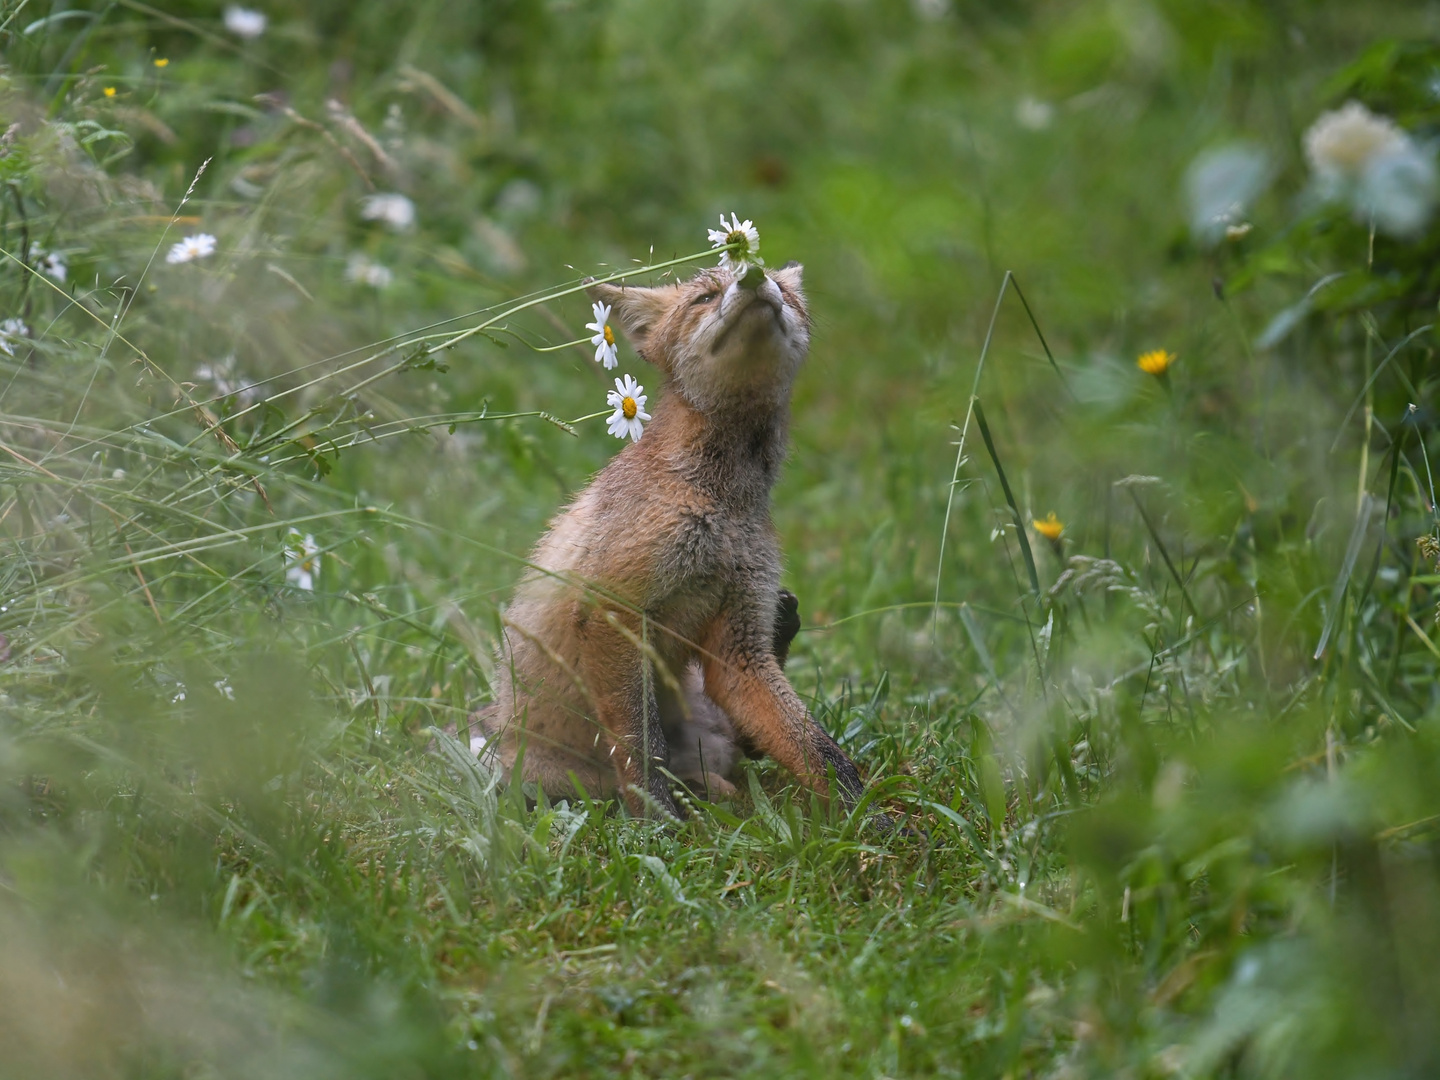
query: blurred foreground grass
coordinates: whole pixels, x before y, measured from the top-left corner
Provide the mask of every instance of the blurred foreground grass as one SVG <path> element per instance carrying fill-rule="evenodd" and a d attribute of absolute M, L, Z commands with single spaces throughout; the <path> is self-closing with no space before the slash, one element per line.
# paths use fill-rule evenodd
<path fill-rule="evenodd" d="M 1364 215 L 1323 199 L 1302 143 L 1317 115 L 1355 98 L 1398 122 L 1423 157 L 1440 131 L 1440 9 L 1433 4 L 971 3 L 273 4 L 263 26 L 210 5 L 7 3 L 3 9 L 0 330 L 0 1074 L 8 1076 L 376 1076 L 525 1075 L 1435 1076 L 1440 1064 L 1440 735 L 1434 486 L 1438 229 L 1395 216 L 1434 195 L 1417 173 Z M 926 834 L 883 838 L 798 794 L 762 764 L 742 797 L 670 834 L 590 805 L 529 808 L 470 758 L 464 716 L 485 697 L 497 611 L 544 521 L 617 447 L 593 418 L 608 382 L 585 345 L 533 352 L 587 337 L 579 294 L 542 303 L 440 354 L 418 350 L 542 289 L 696 250 L 719 212 L 754 217 L 770 261 L 803 260 L 817 327 L 776 512 L 806 625 L 789 671 L 820 719 L 869 771 L 875 796 Z M 169 264 L 170 245 L 204 232 L 214 253 Z M 1179 358 L 1157 377 L 1135 363 L 1156 348 Z M 622 344 L 622 370 L 655 382 Z"/>

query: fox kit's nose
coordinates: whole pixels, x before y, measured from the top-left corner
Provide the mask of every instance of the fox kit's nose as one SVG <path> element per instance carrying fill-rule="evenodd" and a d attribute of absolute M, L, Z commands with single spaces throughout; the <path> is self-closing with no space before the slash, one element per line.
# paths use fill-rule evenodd
<path fill-rule="evenodd" d="M 751 266 L 744 277 L 733 280 L 724 293 L 720 308 L 721 318 L 728 322 L 733 318 L 740 318 L 745 311 L 757 313 L 767 310 L 775 318 L 781 317 L 785 310 L 785 301 L 778 284 L 759 267 Z"/>
<path fill-rule="evenodd" d="M 761 278 L 755 287 L 756 298 L 768 304 L 778 312 L 782 310 L 784 305 L 783 295 L 777 283 L 762 272 Z"/>

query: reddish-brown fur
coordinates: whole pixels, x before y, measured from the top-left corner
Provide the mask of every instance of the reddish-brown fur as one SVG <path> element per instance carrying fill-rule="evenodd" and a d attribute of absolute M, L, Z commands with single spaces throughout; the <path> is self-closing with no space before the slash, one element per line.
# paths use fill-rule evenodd
<path fill-rule="evenodd" d="M 665 390 L 641 439 L 625 447 L 551 523 L 507 612 L 497 663 L 496 701 L 479 714 L 491 754 L 556 797 L 573 794 L 577 783 L 592 794 L 620 793 L 633 812 L 678 812 L 665 771 L 684 759 L 681 779 L 723 792 L 740 742 L 772 755 L 814 791 L 828 792 L 827 770 L 832 768 L 847 800 L 861 790 L 857 769 L 808 713 L 784 675 L 774 647 L 781 558 L 768 498 L 785 455 L 792 383 L 809 346 L 809 320 L 796 263 L 746 289 L 724 268 L 705 271 L 686 282 L 654 288 L 594 286 L 591 295 L 608 303 L 640 355 L 666 375 Z"/>

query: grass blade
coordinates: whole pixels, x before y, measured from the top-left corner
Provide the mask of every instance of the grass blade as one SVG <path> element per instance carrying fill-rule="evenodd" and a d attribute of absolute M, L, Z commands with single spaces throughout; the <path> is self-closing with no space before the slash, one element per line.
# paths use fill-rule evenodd
<path fill-rule="evenodd" d="M 1038 601 L 1041 592 L 1035 562 L 1020 512 L 997 452 L 978 397 L 973 404 L 973 409 L 986 448 L 996 469 L 1000 484 L 1014 521 L 1022 554 L 1033 591 Z"/>
<path fill-rule="evenodd" d="M 1176 583 L 1187 606 L 1197 620 L 1202 618 L 1189 594 L 1183 579 L 1173 562 L 1155 526 L 1133 488 L 1127 487 L 1140 515 L 1166 566 Z"/>
<path fill-rule="evenodd" d="M 1323 655 L 1338 621 L 1342 600 L 1357 561 L 1374 509 L 1374 498 L 1367 492 L 1362 498 L 1339 574 L 1333 587 L 1325 624 L 1312 658 L 1318 660 Z"/>
<path fill-rule="evenodd" d="M 1012 283 L 1051 366 L 1072 400 L 1074 396 L 1050 349 L 1028 302 L 1024 297 L 1013 271 L 1006 270 L 986 332 L 972 385 L 970 403 L 957 447 L 957 453 L 948 492 L 938 556 L 934 600 L 935 609 L 932 621 L 932 638 L 935 619 L 938 615 L 945 552 L 948 538 L 948 529 L 956 490 L 959 483 L 959 472 L 965 460 L 964 453 L 971 418 L 978 404 L 978 389 L 1004 297 Z"/>

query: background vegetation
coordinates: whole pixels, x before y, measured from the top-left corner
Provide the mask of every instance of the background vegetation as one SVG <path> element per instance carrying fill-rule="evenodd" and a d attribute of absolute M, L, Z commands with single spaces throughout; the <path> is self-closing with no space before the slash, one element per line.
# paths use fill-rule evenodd
<path fill-rule="evenodd" d="M 1433 459 L 1438 226 L 1388 231 L 1322 195 L 1302 148 L 1315 117 L 1354 98 L 1397 121 L 1426 154 L 1440 129 L 1440 9 L 1433 3 L 1063 0 L 1048 2 L 266 2 L 264 32 L 243 37 L 217 4 L 4 0 L 0 184 L 0 440 L 0 1074 L 18 1076 L 1434 1076 L 1440 1064 L 1440 752 Z M 578 293 L 549 300 L 437 354 L 415 348 L 417 337 L 465 330 L 534 291 L 696 250 L 719 212 L 755 218 L 770 260 L 802 259 L 817 328 L 775 513 L 805 618 L 790 675 L 913 834 L 885 836 L 796 792 L 772 765 L 757 767 L 744 795 L 671 833 L 590 804 L 528 807 L 468 755 L 466 715 L 485 696 L 497 611 L 548 516 L 619 448 L 594 418 L 608 381 L 583 346 L 533 352 L 582 337 L 589 310 Z M 413 223 L 366 217 L 369 195 L 409 197 Z M 169 246 L 201 231 L 217 238 L 213 255 L 171 265 Z M 297 579 L 292 529 L 320 548 L 311 590 Z M 1135 366 L 1154 348 L 1179 357 L 1160 378 Z M 656 381 L 622 345 L 622 370 Z"/>

